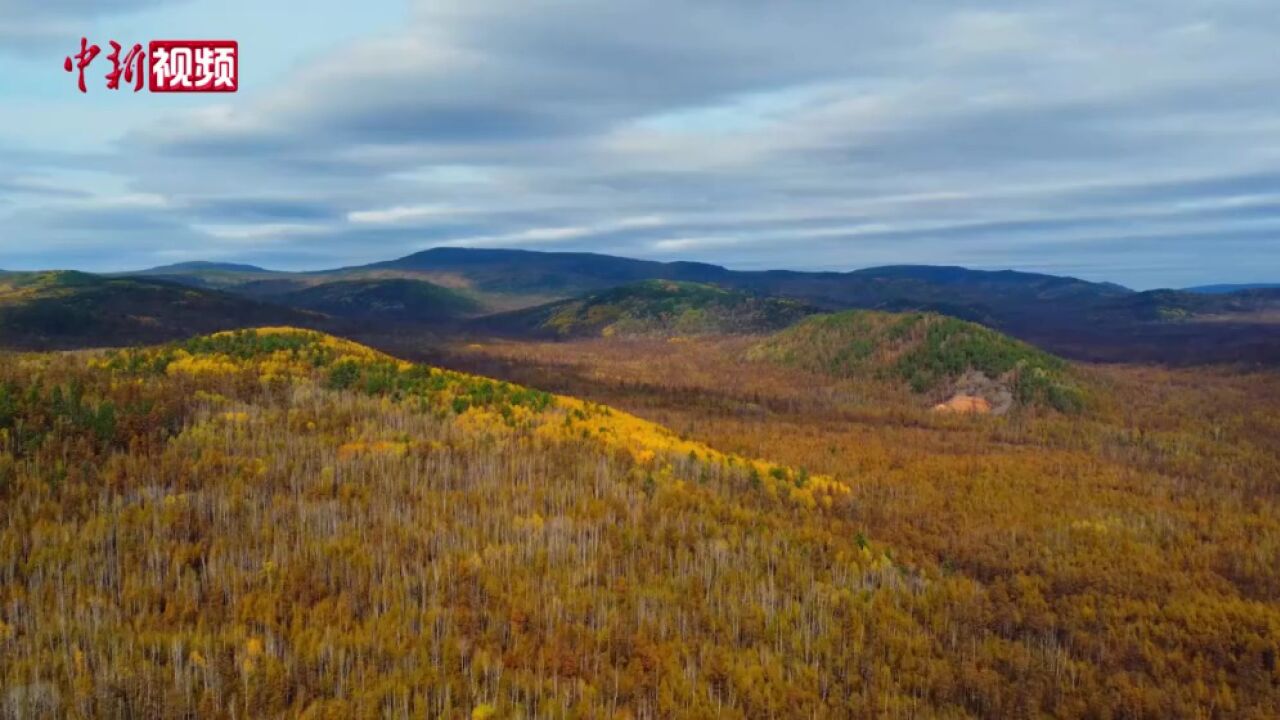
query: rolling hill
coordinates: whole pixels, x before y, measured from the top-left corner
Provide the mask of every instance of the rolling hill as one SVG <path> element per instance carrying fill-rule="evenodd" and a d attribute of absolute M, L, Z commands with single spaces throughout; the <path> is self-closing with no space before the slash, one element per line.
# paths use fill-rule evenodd
<path fill-rule="evenodd" d="M 175 282 L 205 288 L 217 288 L 222 289 L 238 287 L 250 282 L 273 278 L 286 277 L 291 274 L 273 271 L 249 264 L 200 261 L 192 261 L 155 267 L 139 271 L 117 274 L 117 276 L 135 276 Z"/>
<path fill-rule="evenodd" d="M 762 296 L 700 283 L 665 280 L 650 280 L 631 284 L 579 298 L 483 318 L 473 324 L 473 329 L 502 334 L 537 337 L 664 336 L 715 334 L 750 334 L 768 332 L 783 328 L 817 310 L 795 300 Z"/>
<path fill-rule="evenodd" d="M 340 272 L 385 271 L 447 273 L 461 277 L 476 290 L 507 295 L 552 296 L 574 296 L 644 280 L 660 279 L 699 282 L 714 282 L 732 273 L 716 265 L 682 262 L 664 263 L 591 253 L 545 252 L 500 249 L 434 248 L 394 260 L 355 268 L 346 268 Z"/>
<path fill-rule="evenodd" d="M 737 716 L 774 716 L 799 702 L 817 712 L 828 704 L 818 689 L 829 686 L 839 709 L 872 706 L 845 669 L 856 655 L 841 618 L 858 605 L 852 587 L 879 588 L 912 603 L 908 575 L 843 519 L 849 487 L 828 477 L 718 451 L 619 410 L 500 382 L 407 363 L 328 335 L 278 328 L 213 335 L 174 345 L 88 356 L 32 355 L 0 367 L 0 546 L 21 552 L 22 562 L 0 562 L 0 588 L 7 598 L 0 619 L 0 679 L 7 711 L 19 716 L 160 717 L 280 716 L 378 717 L 388 710 L 429 717 L 668 716 L 730 707 Z M 887 628 L 913 619 L 869 618 L 881 638 L 870 645 L 892 655 L 908 646 Z M 803 661 L 815 672 L 775 677 L 776 696 L 754 694 L 765 673 Z M 657 670 L 678 665 L 681 686 L 659 685 Z M 764 584 L 788 588 L 784 598 L 759 595 Z"/>
<path fill-rule="evenodd" d="M 1049 407 L 1066 413 L 1082 409 L 1087 397 L 1065 361 L 978 324 L 930 313 L 890 313 L 855 310 L 811 317 L 751 348 L 749 357 L 840 377 L 872 375 L 905 383 L 910 389 L 945 409 L 991 411 L 1001 415 L 1016 405 Z"/>
<path fill-rule="evenodd" d="M 278 323 L 308 324 L 318 319 L 309 313 L 267 304 L 223 292 L 196 288 L 155 279 L 106 277 L 70 271 L 30 273 L 14 273 L 0 278 L 0 346 L 14 348 L 75 348 L 165 341 L 218 330 Z"/>
<path fill-rule="evenodd" d="M 207 273 L 248 274 L 271 274 L 275 272 L 258 266 L 248 264 L 204 261 L 191 261 L 154 267 L 136 274 L 178 275 Z"/>
<path fill-rule="evenodd" d="M 410 323 L 435 323 L 475 315 L 480 309 L 479 303 L 466 294 L 421 280 L 403 279 L 367 279 L 329 282 L 273 296 L 275 302 L 292 307 L 312 310 L 339 317 L 385 320 Z"/>

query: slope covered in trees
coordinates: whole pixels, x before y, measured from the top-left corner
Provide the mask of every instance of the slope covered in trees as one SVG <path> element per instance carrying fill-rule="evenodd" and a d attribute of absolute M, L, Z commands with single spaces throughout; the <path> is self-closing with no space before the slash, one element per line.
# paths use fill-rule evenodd
<path fill-rule="evenodd" d="M 827 477 L 716 451 L 622 412 L 497 381 L 405 363 L 326 335 L 284 329 L 222 334 L 161 348 L 92 355 L 7 356 L 0 366 L 0 676 L 7 708 L 20 716 L 236 717 L 304 714 L 309 717 L 456 716 L 488 707 L 509 716 L 665 716 L 716 711 L 739 717 L 775 714 L 798 702 L 824 715 L 870 706 L 871 696 L 854 688 L 847 620 L 877 588 L 913 596 L 911 576 L 833 517 L 850 500 L 847 486 Z M 905 689 L 885 688 L 876 701 L 908 702 Z M 886 637 L 873 645 L 890 650 L 907 639 Z M 897 624 L 917 622 L 894 609 Z"/>
<path fill-rule="evenodd" d="M 456 319 L 476 314 L 481 309 L 476 300 L 461 292 L 425 281 L 401 278 L 387 278 L 329 282 L 286 293 L 274 298 L 278 302 L 289 306 L 322 312 L 334 316 L 405 322 L 427 323 Z"/>
<path fill-rule="evenodd" d="M 795 300 L 757 295 L 706 284 L 665 280 L 651 280 L 623 286 L 577 299 L 563 301 L 482 319 L 476 325 L 477 329 L 524 335 L 547 337 L 567 337 L 760 333 L 783 328 L 814 312 L 814 308 Z"/>
<path fill-rule="evenodd" d="M 985 327 L 951 317 L 921 313 L 897 314 L 857 310 L 811 317 L 755 346 L 747 355 L 753 359 L 770 361 L 840 377 L 864 375 L 903 381 L 915 392 L 940 400 L 959 393 L 1008 393 L 1011 399 L 1025 405 L 1042 405 L 1064 411 L 1080 410 L 1087 398 L 1065 361 Z"/>
<path fill-rule="evenodd" d="M 69 271 L 16 273 L 0 277 L 0 347 L 37 349 L 50 348 L 72 348 L 166 341 L 202 333 L 250 325 L 314 322 L 317 318 L 297 310 L 280 307 L 218 291 L 194 288 L 160 280 L 136 278 L 114 278 Z"/>
<path fill-rule="evenodd" d="M 917 689 L 910 706 L 868 709 L 851 717 L 1270 718 L 1280 713 L 1280 443 L 1280 377 L 1273 373 L 1107 366 L 1078 368 L 1096 396 L 1083 413 L 1031 412 L 998 417 L 961 417 L 934 413 L 910 399 L 910 389 L 860 374 L 845 378 L 743 359 L 752 338 L 695 338 L 677 344 L 655 339 L 466 345 L 448 363 L 621 407 L 723 450 L 762 456 L 838 478 L 853 488 L 847 515 L 853 529 L 882 543 L 937 602 L 922 614 L 929 629 L 905 656 L 877 656 L 872 665 Z"/>

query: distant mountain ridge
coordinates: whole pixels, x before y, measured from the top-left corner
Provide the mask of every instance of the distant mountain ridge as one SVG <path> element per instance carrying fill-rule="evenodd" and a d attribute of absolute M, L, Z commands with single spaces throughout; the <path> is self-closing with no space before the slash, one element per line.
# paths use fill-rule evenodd
<path fill-rule="evenodd" d="M 255 265 L 237 263 L 202 261 L 189 261 L 154 267 L 130 274 L 138 275 L 176 273 L 196 271 L 215 271 L 269 273 L 274 272 Z"/>
<path fill-rule="evenodd" d="M 1094 317 L 1105 318 L 1108 313 L 1118 314 L 1123 318 L 1136 318 L 1143 321 L 1164 322 L 1183 322 L 1197 319 L 1227 317 L 1241 317 L 1271 312 L 1280 314 L 1280 287 L 1244 289 L 1225 293 L 1195 293 L 1173 290 L 1153 290 L 1136 293 L 1117 298 L 1098 307 Z"/>
<path fill-rule="evenodd" d="M 787 270 L 740 271 L 705 263 L 643 260 L 592 253 L 446 247 L 426 250 L 389 261 L 323 271 L 286 272 L 233 263 L 190 262 L 159 267 L 124 276 L 168 281 L 208 290 L 219 290 L 264 303 L 305 306 L 327 291 L 304 292 L 311 288 L 339 282 L 405 280 L 423 282 L 460 293 L 477 304 L 470 316 L 491 315 L 589 296 L 621 286 L 654 280 L 708 284 L 732 291 L 796 301 L 823 311 L 857 309 L 938 313 L 980 323 L 1063 356 L 1084 360 L 1188 363 L 1211 362 L 1280 362 L 1280 319 L 1262 290 L 1246 290 L 1215 296 L 1177 290 L 1139 293 L 1117 284 L 1010 270 L 985 271 L 952 266 L 896 265 L 841 272 L 811 272 Z M 343 292 L 340 305 L 319 312 L 397 322 L 407 317 L 420 324 L 441 321 L 434 311 L 394 317 L 401 302 L 390 297 L 390 285 L 374 291 Z M 360 327 L 376 330 L 377 322 L 364 322 Z M 1204 302 L 1209 297 L 1226 298 L 1219 302 Z"/>
<path fill-rule="evenodd" d="M 1110 297 L 1133 292 L 1118 285 L 1020 271 L 981 271 L 952 266 L 897 265 L 842 272 L 812 272 L 785 270 L 739 271 L 708 263 L 643 260 L 591 253 L 445 247 L 426 250 L 397 259 L 360 266 L 296 273 L 257 270 L 241 272 L 241 289 L 256 296 L 259 288 L 269 286 L 273 293 L 329 281 L 375 277 L 403 277 L 426 280 L 451 287 L 466 287 L 495 306 L 516 309 L 583 295 L 644 280 L 664 280 L 705 283 L 761 294 L 796 298 L 830 310 L 851 307 L 934 310 L 986 322 L 1000 321 L 1000 306 L 1014 300 L 1020 304 L 1078 298 Z M 185 274 L 190 283 L 206 287 L 216 278 L 218 286 L 235 290 L 234 273 L 217 264 L 195 265 Z M 183 282 L 183 272 L 167 266 L 142 272 Z"/>
<path fill-rule="evenodd" d="M 1190 287 L 1183 290 L 1186 292 L 1204 294 L 1227 294 L 1252 290 L 1280 289 L 1280 283 L 1247 283 L 1243 284 L 1214 284 Z"/>
<path fill-rule="evenodd" d="M 113 274 L 119 277 L 139 277 L 171 281 L 196 287 L 219 289 L 239 287 L 248 281 L 290 275 L 247 264 L 201 261 L 191 261 L 150 268 L 134 272 Z"/>
<path fill-rule="evenodd" d="M 522 292 L 538 294 L 554 293 L 570 296 L 638 281 L 658 279 L 697 282 L 714 282 L 729 275 L 731 271 L 716 265 L 688 262 L 660 262 L 581 252 L 545 252 L 521 250 L 457 248 L 448 247 L 425 250 L 394 260 L 342 270 L 349 271 L 389 270 L 449 272 L 463 274 L 479 290 L 507 293 Z"/>
<path fill-rule="evenodd" d="M 914 281 L 923 284 L 954 287 L 979 284 L 991 287 L 1015 288 L 1035 285 L 1050 291 L 1091 289 L 1104 295 L 1135 292 L 1116 283 L 1097 283 L 1069 277 L 1009 270 L 974 270 L 958 266 L 896 265 L 865 268 L 845 272 L 780 270 L 742 271 L 707 263 L 681 261 L 665 262 L 583 252 L 550 252 L 525 250 L 443 247 L 425 250 L 392 260 L 326 270 L 300 272 L 270 271 L 257 266 L 195 261 L 147 269 L 127 275 L 167 275 L 189 273 L 236 272 L 298 278 L 340 276 L 395 272 L 418 273 L 463 273 L 477 289 L 511 293 L 516 291 L 551 292 L 573 295 L 576 290 L 603 289 L 637 281 L 657 279 L 745 286 L 771 290 L 806 282 L 823 283 Z"/>

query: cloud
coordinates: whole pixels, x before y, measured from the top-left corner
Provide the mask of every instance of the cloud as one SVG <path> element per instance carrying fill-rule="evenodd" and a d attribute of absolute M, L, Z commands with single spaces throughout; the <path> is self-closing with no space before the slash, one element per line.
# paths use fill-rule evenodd
<path fill-rule="evenodd" d="M 85 191 L 54 184 L 46 180 L 22 178 L 7 179 L 0 179 L 0 198 L 8 196 L 33 196 L 37 197 L 70 199 L 88 197 L 89 193 Z"/>
<path fill-rule="evenodd" d="M 326 231 L 324 226 L 289 223 L 260 223 L 254 224 L 219 225 L 192 225 L 193 229 L 220 240 L 237 241 L 255 241 L 276 240 L 301 235 L 310 235 Z"/>
<path fill-rule="evenodd" d="M 656 216 L 637 216 L 599 222 L 591 225 L 548 227 L 535 227 L 501 234 L 478 236 L 466 236 L 449 240 L 441 244 L 456 246 L 480 247 L 485 246 L 507 246 L 516 247 L 532 244 L 541 244 L 586 238 L 603 239 L 615 234 L 642 229 L 660 227 L 664 224 L 663 218 Z"/>
<path fill-rule="evenodd" d="M 419 221 L 424 219 L 446 217 L 456 214 L 459 210 L 447 206 L 437 205 L 413 205 L 411 206 L 399 206 L 382 209 L 359 210 L 348 212 L 346 217 L 349 222 L 357 224 L 392 224 L 410 221 Z"/>
<path fill-rule="evenodd" d="M 86 24 L 102 16 L 131 13 L 166 4 L 175 4 L 189 0 L 117 0 L 107 3 L 96 0 L 0 0 L 0 54 L 28 55 L 45 51 L 55 47 L 73 47 L 72 42 L 78 42 L 86 31 Z"/>
<path fill-rule="evenodd" d="M 402 25 L 296 60 L 294 72 L 266 89 L 184 106 L 169 102 L 94 156 L 15 155 L 20 177 L 41 177 L 55 167 L 110 167 L 123 185 L 93 198 L 161 198 L 164 203 L 132 207 L 139 221 L 177 229 L 168 245 L 104 227 L 96 267 L 174 252 L 179 238 L 196 243 L 189 251 L 302 268 L 380 260 L 439 244 L 609 251 L 654 258 L 703 260 L 736 266 L 850 268 L 888 262 L 941 262 L 1029 269 L 1079 268 L 1091 277 L 1147 287 L 1176 281 L 1169 259 L 1189 259 L 1216 235 L 1244 238 L 1190 265 L 1202 281 L 1280 277 L 1280 243 L 1259 242 L 1280 212 L 1280 80 L 1271 60 L 1280 22 L 1267 0 L 1079 2 L 989 0 L 985 2 L 841 3 L 746 0 L 515 3 L 492 0 L 420 0 Z M 10 218 L 33 236 L 63 232 L 48 204 L 76 202 L 9 183 L 0 187 Z M 8 1 L 14 23 L 78 22 L 98 11 L 88 0 L 51 4 Z M 41 258 L 84 260 L 53 243 Z M 194 0 L 189 10 L 218 11 L 213 0 Z"/>

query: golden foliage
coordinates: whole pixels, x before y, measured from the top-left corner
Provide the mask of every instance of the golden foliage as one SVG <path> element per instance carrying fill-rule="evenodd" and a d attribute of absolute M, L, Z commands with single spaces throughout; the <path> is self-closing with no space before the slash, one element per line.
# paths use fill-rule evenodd
<path fill-rule="evenodd" d="M 896 561 L 916 570 L 935 606 L 917 616 L 928 628 L 908 652 L 867 669 L 878 686 L 910 684 L 916 700 L 895 712 L 925 717 L 1273 717 L 1280 708 L 1280 376 L 1205 368 L 1175 371 L 1146 368 L 1074 367 L 1100 397 L 1096 405 L 1074 417 L 1032 409 L 1003 418 L 933 414 L 897 384 L 867 375 L 843 379 L 742 360 L 752 340 L 692 340 L 677 347 L 661 341 L 603 341 L 533 344 L 495 343 L 468 350 L 448 362 L 629 410 L 715 448 L 764 457 L 838 478 L 852 488 L 851 501 L 835 511 L 859 532 L 886 544 Z"/>
<path fill-rule="evenodd" d="M 800 706 L 821 717 L 910 703 L 907 688 L 872 689 L 846 670 L 866 647 L 890 655 L 905 636 L 847 642 L 857 608 L 871 602 L 896 623 L 916 623 L 878 590 L 915 602 L 915 580 L 876 548 L 858 543 L 837 510 L 852 497 L 835 481 L 724 453 L 617 410 L 461 373 L 416 366 L 325 336 L 290 329 L 214 335 L 177 346 L 86 356 L 28 356 L 0 368 L 0 678 L 6 710 L 22 716 L 259 717 L 463 716 L 478 711 L 504 717 L 769 716 Z"/>

